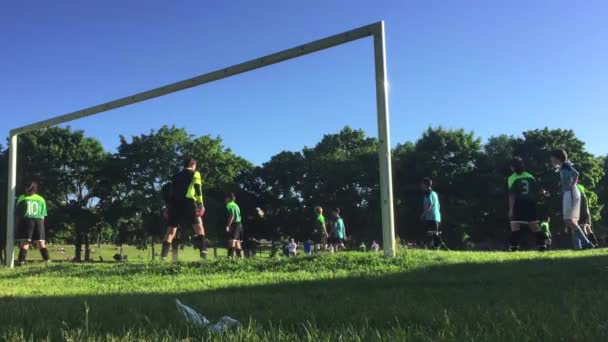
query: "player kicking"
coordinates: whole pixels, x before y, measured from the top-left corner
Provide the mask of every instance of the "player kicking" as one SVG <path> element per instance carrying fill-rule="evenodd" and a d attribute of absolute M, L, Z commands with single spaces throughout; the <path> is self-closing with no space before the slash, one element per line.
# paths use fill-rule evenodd
<path fill-rule="evenodd" d="M 546 251 L 546 235 L 541 231 L 537 205 L 538 195 L 540 192 L 537 185 L 536 179 L 524 169 L 524 162 L 520 157 L 514 157 L 511 162 L 511 169 L 513 173 L 508 179 L 509 199 L 509 216 L 511 229 L 510 246 L 510 251 L 518 251 L 521 238 L 521 226 L 526 224 L 536 237 L 537 248 L 541 251 Z"/>
<path fill-rule="evenodd" d="M 45 231 L 44 222 L 47 215 L 47 208 L 45 199 L 38 194 L 39 187 L 37 182 L 31 181 L 26 187 L 25 193 L 18 198 L 16 205 L 17 240 L 21 243 L 18 258 L 18 265 L 24 265 L 30 245 L 33 241 L 36 244 L 40 251 L 42 257 L 45 262 L 49 261 L 49 254 L 45 242 Z"/>
<path fill-rule="evenodd" d="M 228 193 L 225 198 L 227 215 L 228 219 L 227 218 L 226 232 L 228 235 L 228 257 L 231 258 L 235 256 L 235 253 L 238 258 L 242 258 L 241 238 L 243 229 L 240 210 L 239 206 L 235 203 L 236 197 L 233 193 Z"/>
<path fill-rule="evenodd" d="M 579 238 L 584 249 L 596 247 L 587 238 L 579 225 L 579 221 L 581 212 L 581 195 L 580 191 L 576 186 L 579 176 L 579 174 L 569 161 L 566 151 L 562 150 L 555 150 L 550 154 L 551 161 L 554 166 L 559 167 L 560 181 L 560 186 L 563 204 L 563 216 L 564 222 L 569 229 Z"/>
<path fill-rule="evenodd" d="M 176 236 L 178 226 L 191 225 L 194 230 L 196 235 L 194 243 L 195 247 L 199 249 L 202 257 L 205 249 L 205 233 L 201 217 L 205 214 L 205 209 L 203 205 L 202 180 L 200 173 L 196 171 L 197 163 L 196 159 L 187 158 L 184 163 L 184 169 L 175 175 L 172 179 L 168 197 L 169 201 L 167 212 L 168 229 L 163 241 L 161 255 L 161 259 L 166 260 L 173 241 Z"/>

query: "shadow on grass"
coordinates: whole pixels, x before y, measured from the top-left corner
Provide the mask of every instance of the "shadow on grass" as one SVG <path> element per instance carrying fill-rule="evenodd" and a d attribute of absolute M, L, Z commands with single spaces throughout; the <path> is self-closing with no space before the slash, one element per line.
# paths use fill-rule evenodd
<path fill-rule="evenodd" d="M 322 330 L 364 325 L 381 331 L 397 324 L 410 331 L 419 331 L 421 335 L 433 339 L 449 339 L 493 337 L 502 340 L 541 338 L 549 340 L 598 340 L 607 337 L 608 293 L 602 289 L 608 280 L 608 254 L 582 257 L 517 260 L 489 263 L 465 263 L 441 264 L 378 276 L 366 276 L 363 271 L 352 277 L 294 282 L 277 279 L 275 284 L 256 286 L 243 286 L 191 292 L 155 294 L 125 294 L 37 297 L 0 297 L 0 330 L 21 328 L 37 337 L 60 336 L 60 329 L 81 328 L 85 323 L 85 306 L 89 308 L 88 327 L 101 335 L 107 332 L 119 334 L 127 329 L 171 329 L 178 336 L 186 333 L 187 329 L 181 325 L 173 299 L 179 299 L 213 320 L 227 314 L 245 322 L 252 320 L 263 326 L 279 325 L 291 330 L 303 332 L 303 323 L 307 322 Z M 101 272 L 116 275 L 115 267 L 97 269 L 84 267 L 71 268 L 62 266 L 48 270 L 59 275 L 76 273 L 78 277 Z M 123 265 L 125 274 L 155 270 L 160 277 L 181 271 L 179 267 L 165 266 Z M 201 268 L 200 264 L 189 264 L 180 268 L 191 272 Z M 116 284 L 121 292 L 127 292 L 129 283 Z M 33 269 L 19 274 L 33 276 L 37 270 Z M 0 279 L 16 276 L 4 273 Z"/>

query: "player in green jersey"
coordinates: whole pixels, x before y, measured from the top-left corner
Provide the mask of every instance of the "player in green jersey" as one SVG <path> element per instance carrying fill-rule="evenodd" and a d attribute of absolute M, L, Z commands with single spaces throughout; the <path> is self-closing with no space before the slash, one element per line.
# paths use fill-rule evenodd
<path fill-rule="evenodd" d="M 521 225 L 527 225 L 536 237 L 538 249 L 542 251 L 546 250 L 546 239 L 540 228 L 540 220 L 537 205 L 540 190 L 537 185 L 536 179 L 532 175 L 525 171 L 523 159 L 516 157 L 511 160 L 511 169 L 513 173 L 508 179 L 509 201 L 509 215 L 511 231 L 510 244 L 510 250 L 514 251 L 518 250 L 521 237 Z"/>
<path fill-rule="evenodd" d="M 235 203 L 236 197 L 233 193 L 228 193 L 225 198 L 226 205 L 227 219 L 226 232 L 228 236 L 228 257 L 232 257 L 236 255 L 238 258 L 242 258 L 242 253 L 241 242 L 243 230 L 240 208 L 236 202 Z"/>
<path fill-rule="evenodd" d="M 314 210 L 316 217 L 313 232 L 313 240 L 316 246 L 316 250 L 326 250 L 327 246 L 328 235 L 325 218 L 323 214 L 323 208 L 317 205 Z"/>
<path fill-rule="evenodd" d="M 540 223 L 540 229 L 541 231 L 545 236 L 546 249 L 550 249 L 552 244 L 552 236 L 550 228 L 550 217 L 546 217 L 545 220 Z"/>
<path fill-rule="evenodd" d="M 576 186 L 579 191 L 581 195 L 581 207 L 579 225 L 580 225 L 589 241 L 597 247 L 598 243 L 594 233 L 592 229 L 592 219 L 590 211 L 587 193 L 587 189 L 581 184 L 578 182 Z M 573 239 L 575 242 L 575 247 L 580 249 L 582 242 L 579 238 L 577 234 L 573 234 Z"/>
<path fill-rule="evenodd" d="M 17 239 L 20 243 L 20 248 L 18 258 L 18 265 L 24 265 L 30 245 L 33 241 L 36 244 L 40 251 L 42 258 L 46 263 L 50 260 L 48 251 L 45 241 L 45 231 L 44 222 L 47 215 L 47 208 L 45 199 L 38 194 L 39 186 L 37 182 L 32 181 L 27 184 L 24 194 L 17 199 L 16 208 L 16 213 Z"/>

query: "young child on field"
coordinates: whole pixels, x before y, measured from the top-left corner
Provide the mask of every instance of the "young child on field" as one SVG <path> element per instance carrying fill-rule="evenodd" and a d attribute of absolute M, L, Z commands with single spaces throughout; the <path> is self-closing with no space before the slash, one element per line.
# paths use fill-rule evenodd
<path fill-rule="evenodd" d="M 298 245 L 293 238 L 290 241 L 289 245 L 288 243 L 288 252 L 290 257 L 295 257 L 297 253 L 297 249 Z"/>

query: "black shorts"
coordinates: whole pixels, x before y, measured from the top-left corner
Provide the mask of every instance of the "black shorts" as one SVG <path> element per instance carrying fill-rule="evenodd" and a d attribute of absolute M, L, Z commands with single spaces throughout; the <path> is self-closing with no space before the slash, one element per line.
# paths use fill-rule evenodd
<path fill-rule="evenodd" d="M 343 244 L 344 240 L 344 239 L 336 237 L 332 237 L 330 242 L 332 244 L 338 245 Z"/>
<path fill-rule="evenodd" d="M 194 200 L 184 200 L 182 201 L 176 202 L 169 205 L 168 212 L 168 226 L 170 227 L 185 226 L 183 225 L 190 226 L 198 223 L 198 218 L 197 214 L 198 208 Z"/>
<path fill-rule="evenodd" d="M 327 233 L 315 233 L 313 237 L 313 241 L 317 244 L 326 245 L 327 243 L 328 238 L 326 234 Z"/>
<path fill-rule="evenodd" d="M 518 223 L 523 224 L 536 223 L 540 222 L 537 205 L 534 201 L 528 201 L 516 200 L 513 209 L 513 216 L 511 219 L 511 223 Z"/>
<path fill-rule="evenodd" d="M 16 240 L 19 241 L 33 242 L 40 241 L 45 241 L 45 234 L 44 219 L 32 219 L 24 218 L 19 220 L 19 225 L 17 229 Z"/>
<path fill-rule="evenodd" d="M 233 223 L 230 228 L 229 232 L 228 233 L 228 239 L 231 240 L 241 240 L 243 229 L 243 227 L 241 223 Z"/>
<path fill-rule="evenodd" d="M 435 232 L 439 232 L 440 230 L 440 222 L 432 220 L 425 220 L 424 223 L 424 227 L 427 232 L 431 231 Z"/>

